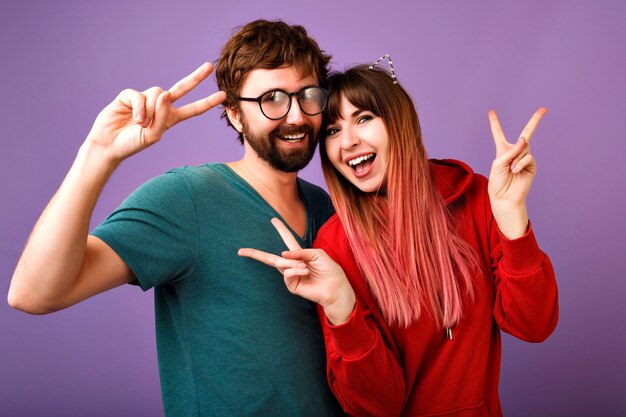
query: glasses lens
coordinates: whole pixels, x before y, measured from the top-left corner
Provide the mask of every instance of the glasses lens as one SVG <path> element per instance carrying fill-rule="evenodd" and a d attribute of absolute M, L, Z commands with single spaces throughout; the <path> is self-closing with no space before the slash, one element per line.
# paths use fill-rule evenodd
<path fill-rule="evenodd" d="M 290 99 L 289 95 L 279 90 L 275 90 L 265 93 L 261 98 L 261 105 L 263 113 L 268 117 L 274 119 L 278 119 L 284 117 L 288 111 Z"/>
<path fill-rule="evenodd" d="M 309 115 L 316 115 L 322 112 L 326 104 L 326 99 L 327 99 L 325 90 L 319 87 L 309 87 L 302 90 L 298 93 L 298 98 L 299 104 L 303 112 Z"/>

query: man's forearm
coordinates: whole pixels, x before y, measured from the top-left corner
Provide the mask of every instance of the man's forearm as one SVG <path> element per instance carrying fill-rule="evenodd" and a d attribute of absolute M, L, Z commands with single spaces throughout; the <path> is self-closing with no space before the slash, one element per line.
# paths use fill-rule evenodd
<path fill-rule="evenodd" d="M 37 222 L 33 230 L 13 275 L 8 300 L 13 307 L 33 313 L 44 313 L 55 309 L 55 305 L 72 289 L 84 261 L 90 219 L 96 203 L 104 186 L 118 164 L 106 158 L 105 151 L 86 142 L 80 149 L 74 162 L 62 184 L 47 206 Z"/>

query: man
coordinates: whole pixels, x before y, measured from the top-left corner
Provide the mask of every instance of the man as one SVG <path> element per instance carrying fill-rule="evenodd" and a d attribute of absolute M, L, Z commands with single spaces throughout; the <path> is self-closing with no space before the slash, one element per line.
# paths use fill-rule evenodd
<path fill-rule="evenodd" d="M 155 288 L 157 343 L 163 400 L 167 416 L 203 415 L 340 415 L 340 409 L 326 384 L 323 341 L 314 305 L 288 293 L 277 270 L 237 256 L 238 248 L 251 245 L 275 253 L 285 248 L 269 220 L 279 215 L 290 227 L 302 245 L 310 246 L 318 229 L 331 214 L 329 197 L 322 190 L 297 178 L 297 173 L 313 156 L 327 94 L 317 86 L 326 76 L 329 58 L 300 26 L 290 26 L 282 22 L 254 21 L 241 28 L 224 47 L 215 72 L 220 91 L 196 102 L 175 109 L 172 104 L 199 84 L 213 69 L 208 62 L 165 92 L 156 86 L 142 92 L 125 90 L 99 114 L 68 175 L 38 221 L 14 273 L 9 293 L 10 306 L 38 315 L 65 308 L 101 292 L 135 280 L 144 290 Z M 105 183 L 121 161 L 159 141 L 165 131 L 180 122 L 203 113 L 224 101 L 224 116 L 238 132 L 245 149 L 243 158 L 235 162 L 178 169 L 149 181 L 132 194 L 94 232 L 87 234 L 90 215 Z"/>

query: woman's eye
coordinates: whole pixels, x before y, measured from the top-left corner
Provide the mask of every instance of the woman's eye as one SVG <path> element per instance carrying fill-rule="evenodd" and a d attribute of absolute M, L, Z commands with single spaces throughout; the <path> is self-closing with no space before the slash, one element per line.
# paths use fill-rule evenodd
<path fill-rule="evenodd" d="M 357 124 L 360 124 L 368 121 L 373 119 L 374 118 L 370 115 L 363 115 L 357 119 Z"/>
<path fill-rule="evenodd" d="M 328 128 L 326 131 L 326 136 L 331 136 L 339 132 L 339 129 L 335 128 Z"/>

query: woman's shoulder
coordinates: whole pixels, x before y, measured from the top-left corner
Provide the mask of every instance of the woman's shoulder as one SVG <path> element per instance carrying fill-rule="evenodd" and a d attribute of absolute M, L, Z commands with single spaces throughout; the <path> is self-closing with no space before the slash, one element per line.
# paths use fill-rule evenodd
<path fill-rule="evenodd" d="M 324 224 L 319 230 L 317 236 L 317 240 L 324 239 L 331 241 L 337 238 L 345 237 L 345 231 L 342 223 L 337 213 L 334 213 Z"/>
<path fill-rule="evenodd" d="M 436 188 L 442 196 L 446 204 L 450 204 L 456 201 L 462 196 L 472 192 L 479 191 L 486 188 L 488 180 L 482 175 L 475 173 L 471 167 L 465 163 L 461 161 L 453 159 L 432 159 L 429 160 Z"/>
<path fill-rule="evenodd" d="M 314 248 L 319 248 L 323 249 L 334 257 L 340 257 L 350 253 L 350 247 L 344 227 L 339 217 L 335 212 L 319 230 L 313 245 Z"/>

